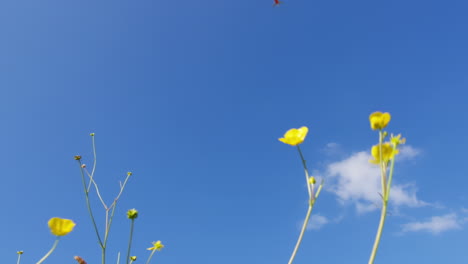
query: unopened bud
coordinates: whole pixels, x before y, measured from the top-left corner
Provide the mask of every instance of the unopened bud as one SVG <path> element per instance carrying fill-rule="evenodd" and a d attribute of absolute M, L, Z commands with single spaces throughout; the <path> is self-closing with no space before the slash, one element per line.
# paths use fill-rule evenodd
<path fill-rule="evenodd" d="M 138 216 L 138 211 L 135 209 L 131 209 L 127 211 L 127 217 L 130 219 L 136 219 Z"/>

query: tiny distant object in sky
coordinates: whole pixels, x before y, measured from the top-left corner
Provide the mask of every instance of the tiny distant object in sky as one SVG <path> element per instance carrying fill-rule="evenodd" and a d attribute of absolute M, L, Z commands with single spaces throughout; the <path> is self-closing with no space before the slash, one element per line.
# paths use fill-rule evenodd
<path fill-rule="evenodd" d="M 283 3 L 284 2 L 282 2 L 278 0 L 274 0 L 274 2 L 273 6 L 277 6 Z"/>

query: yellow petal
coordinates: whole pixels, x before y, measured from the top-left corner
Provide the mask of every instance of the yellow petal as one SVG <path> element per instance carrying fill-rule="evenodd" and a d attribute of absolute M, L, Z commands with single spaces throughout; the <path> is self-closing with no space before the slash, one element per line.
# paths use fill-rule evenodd
<path fill-rule="evenodd" d="M 308 128 L 304 126 L 298 129 L 296 129 L 294 128 L 289 130 L 285 133 L 283 138 L 279 138 L 280 141 L 286 144 L 288 144 L 294 146 L 303 143 L 308 132 Z"/>
<path fill-rule="evenodd" d="M 147 248 L 147 250 L 156 250 L 160 251 L 164 246 L 161 242 L 162 241 L 158 241 L 156 242 L 151 242 L 153 243 L 153 247 Z"/>
<path fill-rule="evenodd" d="M 371 128 L 374 130 L 380 130 L 386 127 L 390 121 L 391 120 L 391 116 L 389 113 L 375 112 L 369 116 L 369 117 Z"/>
<path fill-rule="evenodd" d="M 48 225 L 52 233 L 53 234 L 57 236 L 62 236 L 66 235 L 72 231 L 76 224 L 71 220 L 67 219 L 62 219 L 57 217 L 53 217 L 55 218 L 51 218 L 48 222 Z"/>
<path fill-rule="evenodd" d="M 376 164 L 378 164 L 382 162 L 382 161 L 386 163 L 390 160 L 393 159 L 396 154 L 398 154 L 399 150 L 398 149 L 394 149 L 390 143 L 386 142 L 387 143 L 382 144 L 382 146 L 378 145 L 373 146 L 371 150 L 371 154 L 374 159 L 375 160 L 370 160 L 369 162 Z M 380 153 L 380 148 L 382 151 L 382 156 Z"/>

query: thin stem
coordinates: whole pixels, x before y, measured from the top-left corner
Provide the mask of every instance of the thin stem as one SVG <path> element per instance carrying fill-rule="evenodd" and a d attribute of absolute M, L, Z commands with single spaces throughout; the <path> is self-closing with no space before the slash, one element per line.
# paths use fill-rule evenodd
<path fill-rule="evenodd" d="M 389 198 L 391 187 L 391 181 L 392 181 L 395 158 L 393 157 L 391 161 L 390 174 L 387 182 L 387 171 L 388 161 L 384 161 L 382 157 L 383 132 L 380 130 L 380 138 L 379 142 L 380 148 L 380 164 L 381 168 L 382 188 L 382 207 L 380 219 L 378 228 L 376 236 L 370 258 L 368 263 L 373 264 L 376 256 L 380 241 L 387 214 L 387 210 Z"/>
<path fill-rule="evenodd" d="M 288 264 L 292 264 L 295 258 L 297 252 L 302 241 L 303 236 L 307 227 L 311 214 L 313 207 L 313 206 L 315 203 L 315 199 L 311 200 L 310 199 L 310 204 L 304 221 L 300 234 L 294 249 L 289 261 Z"/>
<path fill-rule="evenodd" d="M 372 252 L 368 263 L 371 264 L 373 264 L 377 251 L 382 233 L 383 227 L 385 223 L 387 207 L 387 203 L 384 199 L 383 204 L 379 225 L 375 240 Z"/>
<path fill-rule="evenodd" d="M 309 182 L 309 175 L 306 163 L 306 160 L 305 160 L 299 145 L 297 145 L 297 147 L 302 163 L 302 164 L 304 168 L 306 180 L 307 187 L 308 189 L 309 199 L 312 199 L 312 191 Z"/>
<path fill-rule="evenodd" d="M 98 229 L 95 221 L 90 203 L 89 196 L 89 192 L 88 192 L 86 187 L 86 183 L 82 166 L 81 161 L 78 161 L 80 165 L 81 177 L 82 175 L 82 181 L 84 189 L 88 211 L 90 215 L 95 231 L 98 238 L 98 241 L 102 249 L 103 245 L 103 244 L 99 234 L 99 230 Z"/>
<path fill-rule="evenodd" d="M 389 175 L 388 179 L 387 190 L 386 195 L 387 195 L 386 199 L 388 202 L 390 193 L 391 188 L 391 184 L 393 176 L 395 160 L 395 157 L 393 157 L 391 161 L 391 163 Z"/>
<path fill-rule="evenodd" d="M 386 187 L 386 175 L 384 166 L 386 166 L 386 164 L 383 160 L 382 146 L 383 142 L 383 133 L 381 129 L 379 132 L 379 152 L 380 160 L 381 176 L 381 180 L 382 196 L 385 197 L 386 195 L 385 193 L 387 188 Z"/>
<path fill-rule="evenodd" d="M 393 175 L 394 168 L 395 158 L 392 158 L 389 176 L 388 179 L 387 188 L 384 193 L 384 196 L 382 197 L 383 201 L 383 205 L 380 220 L 379 225 L 376 236 L 372 252 L 369 260 L 369 264 L 373 264 L 377 252 L 381 237 L 386 218 L 387 212 L 387 204 L 388 204 L 391 187 L 391 183 Z M 385 173 L 386 175 L 386 170 Z"/>
<path fill-rule="evenodd" d="M 39 264 L 41 263 L 50 256 L 53 251 L 54 251 L 58 244 L 60 236 L 59 238 L 58 235 L 52 247 L 46 255 L 40 260 L 35 264 Z"/>
<path fill-rule="evenodd" d="M 17 264 L 20 264 L 21 255 L 23 254 L 18 254 Z"/>
<path fill-rule="evenodd" d="M 89 184 L 87 191 L 88 189 L 88 193 L 89 192 L 91 184 L 93 184 L 96 190 L 97 195 L 103 206 L 106 210 L 108 208 L 103 199 L 101 195 L 97 184 L 94 179 L 94 176 L 91 174 L 85 169 L 85 171 L 88 176 L 90 181 L 90 186 Z"/>
<path fill-rule="evenodd" d="M 134 225 L 134 220 L 132 217 L 131 221 L 130 234 L 128 247 L 127 254 L 126 263 L 129 264 L 130 258 L 130 253 L 132 242 L 133 233 Z"/>
<path fill-rule="evenodd" d="M 149 263 L 154 254 L 156 250 L 157 249 L 153 249 L 150 255 L 147 260 L 146 264 L 150 264 Z"/>
<path fill-rule="evenodd" d="M 101 258 L 102 264 L 105 264 L 106 258 L 106 247 L 104 246 L 102 247 L 101 248 Z"/>
<path fill-rule="evenodd" d="M 117 259 L 117 264 L 120 264 L 120 252 L 118 252 Z"/>
<path fill-rule="evenodd" d="M 93 170 L 92 168 L 91 176 L 95 176 L 94 175 L 96 167 L 97 158 L 96 151 L 95 143 L 94 134 L 92 137 L 92 141 L 93 155 L 94 159 L 93 164 Z M 94 177 L 90 177 L 92 178 Z"/>

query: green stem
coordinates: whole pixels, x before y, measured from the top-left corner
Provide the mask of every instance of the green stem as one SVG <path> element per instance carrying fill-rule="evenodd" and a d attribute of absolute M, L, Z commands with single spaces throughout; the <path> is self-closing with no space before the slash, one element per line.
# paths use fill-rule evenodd
<path fill-rule="evenodd" d="M 59 238 L 58 235 L 52 247 L 46 255 L 40 260 L 35 264 L 39 264 L 41 263 L 50 256 L 53 251 L 54 251 L 58 244 L 60 236 Z"/>
<path fill-rule="evenodd" d="M 303 155 L 299 145 L 297 145 L 297 148 L 304 168 L 309 197 L 309 205 L 307 213 L 300 233 L 296 244 L 292 254 L 288 263 L 288 264 L 292 264 L 294 260 L 298 250 L 301 243 L 311 215 L 313 207 L 318 196 L 323 186 L 323 179 L 319 187 L 315 196 L 313 196 L 311 184 L 309 182 L 309 175 L 307 166 L 306 161 Z"/>
<path fill-rule="evenodd" d="M 77 161 L 79 162 L 82 179 L 82 181 L 84 189 L 86 201 L 88 211 L 92 221 L 96 235 L 97 235 L 98 241 L 102 249 L 103 245 L 104 246 L 100 237 L 98 229 L 95 221 L 90 203 L 89 197 L 89 193 L 86 186 L 86 182 L 82 166 L 81 161 Z"/>
<path fill-rule="evenodd" d="M 288 264 L 292 264 L 297 252 L 300 245 L 302 241 L 303 236 L 308 224 L 313 207 L 313 203 L 315 202 L 310 202 L 311 204 L 308 209 L 303 225 L 298 239 L 295 247 L 288 263 Z"/>
<path fill-rule="evenodd" d="M 387 169 L 388 163 L 382 160 L 382 146 L 383 136 L 381 130 L 380 135 L 380 156 L 381 164 L 382 186 L 382 206 L 381 215 L 377 232 L 373 247 L 370 258 L 368 263 L 373 264 L 376 256 L 380 241 L 387 214 L 388 201 L 390 196 L 391 184 L 393 176 L 395 160 L 395 157 L 392 157 L 391 162 L 390 171 L 388 177 L 388 182 L 387 179 Z M 395 149 L 396 151 L 396 146 L 393 146 Z"/>
<path fill-rule="evenodd" d="M 104 246 L 102 247 L 101 248 L 101 258 L 102 264 L 105 264 L 106 258 L 106 247 Z"/>
<path fill-rule="evenodd" d="M 387 205 L 387 203 L 384 199 L 383 204 L 379 225 L 375 240 L 372 252 L 368 263 L 371 264 L 373 264 L 377 251 L 382 233 L 382 232 L 386 217 Z"/>
<path fill-rule="evenodd" d="M 393 157 L 391 161 L 390 171 L 389 174 L 387 186 L 386 197 L 387 202 L 389 199 L 390 192 L 392 179 L 393 178 L 393 174 L 395 161 L 395 157 Z"/>
<path fill-rule="evenodd" d="M 89 201 L 89 193 L 86 187 L 86 182 L 84 174 L 83 169 L 81 166 L 81 161 L 77 161 L 80 165 L 81 177 L 85 194 L 86 200 L 86 205 L 88 208 L 88 212 L 92 222 L 93 222 L 94 230 L 98 239 L 99 244 L 101 247 L 102 249 L 103 245 L 102 243 L 101 236 L 99 235 L 99 231 L 97 227 L 96 222 L 94 219 L 93 211 L 91 208 L 91 204 Z"/>
<path fill-rule="evenodd" d="M 311 185 L 309 183 L 309 175 L 307 167 L 306 160 L 305 160 L 299 145 L 297 145 L 297 147 L 302 163 L 302 164 L 304 168 L 306 180 L 307 187 L 308 189 L 309 199 L 312 199 L 312 194 Z"/>
<path fill-rule="evenodd" d="M 128 247 L 127 254 L 126 262 L 127 264 L 132 263 L 128 261 L 130 261 L 130 252 L 132 243 L 132 239 L 134 226 L 134 220 L 132 217 L 131 221 L 130 234 Z"/>
<path fill-rule="evenodd" d="M 17 264 L 20 264 L 21 254 L 18 254 Z"/>
<path fill-rule="evenodd" d="M 149 257 L 148 258 L 147 262 L 146 263 L 146 264 L 150 264 L 149 263 L 154 254 L 156 250 L 157 249 L 153 249 Z"/>
<path fill-rule="evenodd" d="M 380 160 L 381 176 L 381 180 L 382 196 L 385 197 L 386 195 L 385 193 L 387 188 L 386 187 L 387 185 L 386 180 L 386 176 L 385 169 L 386 163 L 382 161 L 383 159 L 382 147 L 383 141 L 383 133 L 381 129 L 379 132 L 379 150 Z"/>

